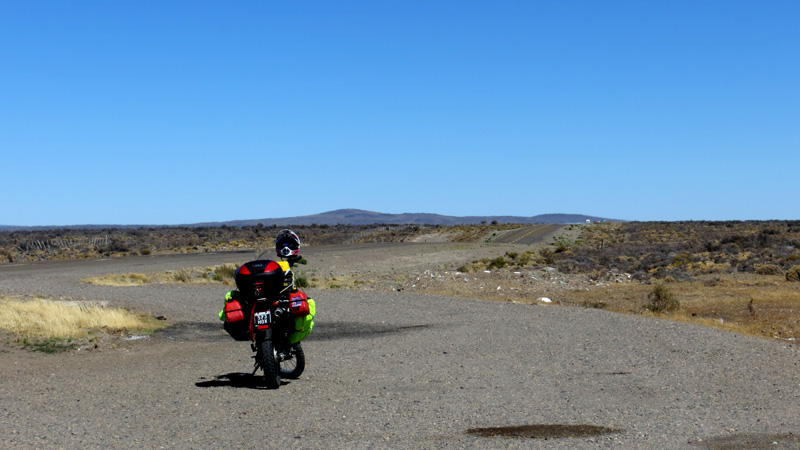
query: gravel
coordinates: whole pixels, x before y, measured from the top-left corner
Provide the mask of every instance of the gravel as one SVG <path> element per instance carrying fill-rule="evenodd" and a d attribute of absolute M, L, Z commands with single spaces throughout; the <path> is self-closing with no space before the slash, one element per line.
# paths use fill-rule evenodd
<path fill-rule="evenodd" d="M 306 373 L 275 390 L 266 390 L 252 372 L 249 344 L 233 341 L 223 332 L 216 317 L 226 285 L 154 285 L 135 287 L 106 287 L 83 284 L 80 279 L 110 273 L 143 272 L 244 261 L 247 253 L 47 263 L 0 267 L 0 295 L 35 294 L 103 301 L 166 316 L 174 325 L 152 337 L 52 355 L 27 352 L 10 344 L 0 345 L 0 435 L 8 448 L 208 448 L 227 447 L 327 448 L 800 448 L 800 359 L 795 345 L 662 320 L 563 306 L 493 302 L 383 290 L 306 290 L 318 303 L 315 331 L 303 344 L 307 359 Z M 377 273 L 413 266 L 413 254 L 421 255 L 416 265 L 440 265 L 470 248 L 420 245 L 308 249 L 312 270 L 340 273 L 336 266 L 355 272 L 361 267 Z"/>

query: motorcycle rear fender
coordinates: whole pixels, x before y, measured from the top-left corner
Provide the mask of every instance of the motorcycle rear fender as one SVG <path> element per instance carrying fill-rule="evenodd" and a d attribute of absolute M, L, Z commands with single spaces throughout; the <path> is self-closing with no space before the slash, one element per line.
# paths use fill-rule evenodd
<path fill-rule="evenodd" d="M 267 340 L 271 341 L 273 336 L 273 331 L 270 327 L 270 329 L 266 329 L 260 330 L 257 332 L 262 335 L 262 339 L 260 340 Z"/>

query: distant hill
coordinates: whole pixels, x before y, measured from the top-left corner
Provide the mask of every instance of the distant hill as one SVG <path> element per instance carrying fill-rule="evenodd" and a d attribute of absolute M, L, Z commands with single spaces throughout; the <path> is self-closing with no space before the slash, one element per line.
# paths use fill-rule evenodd
<path fill-rule="evenodd" d="M 489 223 L 495 222 L 500 223 L 545 224 L 558 224 L 583 223 L 587 220 L 596 221 L 612 221 L 617 222 L 621 220 L 576 214 L 544 214 L 530 217 L 512 216 L 449 216 L 427 213 L 411 213 L 391 214 L 355 209 L 341 209 L 318 214 L 285 218 L 271 218 L 192 224 L 187 226 L 242 226 L 262 224 L 266 226 L 275 225 L 283 226 L 294 225 L 360 225 L 383 224 L 455 225 Z"/>
<path fill-rule="evenodd" d="M 303 216 L 279 218 L 269 218 L 227 221 L 223 222 L 210 222 L 176 225 L 99 225 L 25 226 L 6 226 L 0 225 L 0 231 L 14 231 L 45 230 L 62 228 L 77 229 L 101 229 L 167 227 L 181 226 L 186 227 L 198 227 L 243 226 L 256 225 L 260 223 L 266 226 L 276 225 L 280 226 L 299 225 L 352 225 L 397 224 L 441 225 L 445 226 L 452 225 L 489 223 L 495 222 L 500 223 L 545 224 L 560 224 L 583 223 L 587 220 L 596 221 L 608 221 L 617 222 L 621 220 L 576 214 L 545 214 L 528 217 L 516 216 L 449 216 L 427 213 L 413 213 L 391 214 L 355 209 L 341 209 L 318 214 Z"/>

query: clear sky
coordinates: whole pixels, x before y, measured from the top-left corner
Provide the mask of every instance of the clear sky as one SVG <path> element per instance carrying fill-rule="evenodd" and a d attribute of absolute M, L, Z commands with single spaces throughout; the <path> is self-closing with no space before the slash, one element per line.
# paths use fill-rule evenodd
<path fill-rule="evenodd" d="M 800 219 L 800 1 L 742 1 L 448 0 L 278 1 L 0 1 L 0 225 L 171 224 L 308 215 L 347 207 L 388 213 L 423 212 L 450 215 L 535 215 L 549 213 L 576 213 L 630 220 Z"/>

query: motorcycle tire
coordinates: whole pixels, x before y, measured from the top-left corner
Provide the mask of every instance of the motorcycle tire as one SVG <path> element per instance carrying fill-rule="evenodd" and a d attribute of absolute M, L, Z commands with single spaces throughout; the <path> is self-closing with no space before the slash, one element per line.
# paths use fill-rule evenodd
<path fill-rule="evenodd" d="M 280 376 L 291 379 L 296 379 L 301 375 L 305 367 L 305 359 L 303 350 L 299 342 L 292 346 L 293 359 L 282 361 L 280 364 Z"/>
<path fill-rule="evenodd" d="M 261 350 L 260 356 L 261 358 L 261 365 L 264 372 L 265 382 L 268 389 L 276 389 L 280 387 L 281 381 L 281 375 L 276 357 L 276 353 L 272 341 L 264 339 L 260 344 Z"/>

